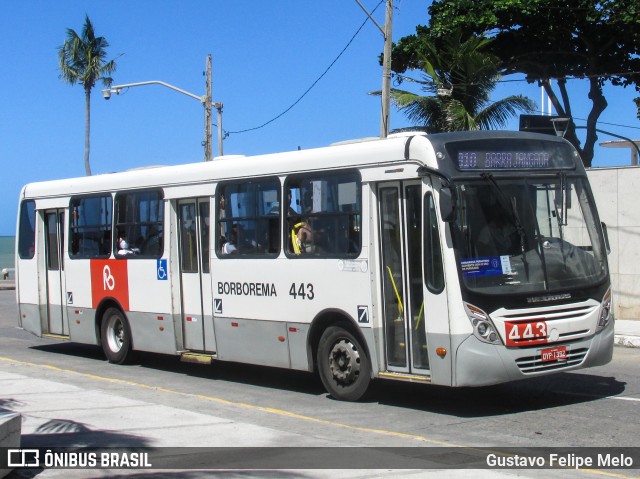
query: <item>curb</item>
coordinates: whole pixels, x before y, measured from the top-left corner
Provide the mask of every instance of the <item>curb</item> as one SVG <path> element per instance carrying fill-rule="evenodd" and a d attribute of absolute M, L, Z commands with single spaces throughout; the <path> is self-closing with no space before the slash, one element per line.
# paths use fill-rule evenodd
<path fill-rule="evenodd" d="M 21 435 L 22 415 L 15 413 L 10 413 L 6 414 L 0 414 L 0 448 L 16 448 L 20 447 Z M 3 478 L 9 474 L 12 470 L 12 468 L 8 469 L 0 469 L 0 478 Z"/>
<path fill-rule="evenodd" d="M 617 346 L 629 348 L 640 348 L 640 336 L 619 335 L 615 335 L 614 340 L 614 345 Z"/>

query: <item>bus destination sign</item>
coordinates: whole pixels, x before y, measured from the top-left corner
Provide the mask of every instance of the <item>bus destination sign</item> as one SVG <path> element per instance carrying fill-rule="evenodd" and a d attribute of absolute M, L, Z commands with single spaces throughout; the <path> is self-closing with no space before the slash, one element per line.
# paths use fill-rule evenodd
<path fill-rule="evenodd" d="M 447 150 L 457 169 L 462 171 L 481 170 L 534 170 L 575 169 L 576 152 L 570 145 L 553 141 L 530 140 L 516 141 L 508 140 L 496 141 L 480 141 L 476 140 L 452 142 L 446 146 Z"/>
<path fill-rule="evenodd" d="M 459 151 L 457 157 L 457 165 L 460 170 L 474 169 L 547 169 L 552 167 L 550 153 L 543 151 L 538 152 L 534 151 Z"/>

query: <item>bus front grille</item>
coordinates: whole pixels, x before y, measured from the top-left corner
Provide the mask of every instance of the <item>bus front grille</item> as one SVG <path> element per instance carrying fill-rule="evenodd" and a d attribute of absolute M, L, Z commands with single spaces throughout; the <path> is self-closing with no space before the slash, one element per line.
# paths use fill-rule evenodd
<path fill-rule="evenodd" d="M 533 374 L 564 369 L 579 365 L 583 362 L 588 352 L 588 348 L 580 348 L 572 350 L 567 350 L 567 359 L 563 361 L 543 362 L 541 353 L 531 356 L 524 357 L 516 359 L 516 363 L 520 370 L 524 374 Z"/>

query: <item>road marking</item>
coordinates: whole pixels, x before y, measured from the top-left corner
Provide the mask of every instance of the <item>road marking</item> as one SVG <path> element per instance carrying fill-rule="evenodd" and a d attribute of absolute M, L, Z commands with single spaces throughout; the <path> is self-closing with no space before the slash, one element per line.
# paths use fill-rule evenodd
<path fill-rule="evenodd" d="M 628 401 L 640 402 L 640 398 L 631 397 L 615 396 L 608 396 L 610 397 L 606 397 L 606 399 L 612 399 Z"/>
<path fill-rule="evenodd" d="M 47 369 L 102 381 L 133 386 L 141 388 L 181 396 L 200 399 L 221 404 L 249 409 L 311 422 L 364 432 L 404 438 L 446 447 L 466 447 L 449 442 L 441 441 L 423 436 L 381 429 L 377 429 L 350 425 L 338 422 L 308 416 L 285 410 L 232 401 L 218 397 L 192 393 L 188 393 L 157 386 L 154 386 L 123 379 L 101 376 L 58 367 L 53 365 L 28 362 L 4 357 L 0 357 L 0 361 L 3 361 L 26 366 L 43 368 Z"/>
<path fill-rule="evenodd" d="M 381 429 L 377 429 L 351 425 L 304 415 L 276 408 L 272 408 L 236 402 L 217 397 L 178 391 L 162 387 L 154 386 L 123 379 L 101 376 L 58 367 L 53 365 L 28 362 L 4 357 L 0 357 L 0 361 L 3 361 L 20 365 L 47 369 L 102 381 L 133 386 L 145 389 L 181 396 L 206 400 L 211 402 L 279 415 L 296 419 L 352 430 L 404 438 L 446 447 L 475 448 L 471 446 L 466 446 L 444 441 L 440 441 L 423 436 Z M 632 479 L 638 477 L 594 469 L 578 469 L 577 471 L 624 479 Z M 619 399 L 637 401 L 639 398 L 630 398 L 611 396 L 610 399 Z M 502 452 L 496 450 L 497 454 L 510 455 Z"/>
<path fill-rule="evenodd" d="M 602 475 L 610 477 L 613 477 L 625 479 L 633 479 L 639 477 L 637 476 L 629 476 L 624 474 L 608 472 L 608 471 L 593 469 L 578 469 L 578 471 L 582 472 L 586 472 L 594 474 Z"/>
<path fill-rule="evenodd" d="M 602 399 L 610 399 L 630 401 L 636 402 L 640 402 L 640 397 L 618 396 L 603 396 L 596 394 L 589 394 L 577 392 L 567 391 L 557 391 L 560 393 L 565 395 L 586 398 L 597 400 Z"/>

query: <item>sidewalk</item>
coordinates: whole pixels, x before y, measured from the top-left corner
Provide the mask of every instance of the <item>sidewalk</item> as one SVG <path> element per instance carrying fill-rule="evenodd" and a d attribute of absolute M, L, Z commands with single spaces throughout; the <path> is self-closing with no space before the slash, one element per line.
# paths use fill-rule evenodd
<path fill-rule="evenodd" d="M 640 320 L 616 320 L 615 329 L 615 345 L 618 346 L 640 348 Z M 0 290 L 15 290 L 15 285 L 13 280 L 0 280 Z"/>
<path fill-rule="evenodd" d="M 640 348 L 640 320 L 616 320 L 615 327 L 615 345 L 618 346 Z"/>

